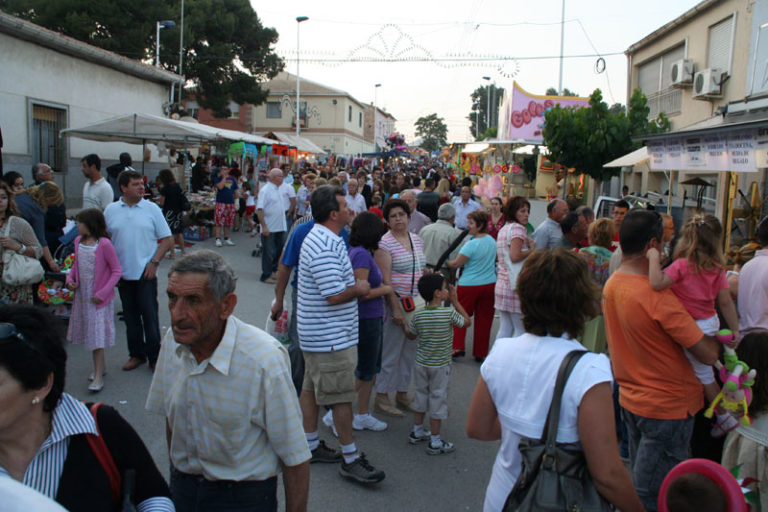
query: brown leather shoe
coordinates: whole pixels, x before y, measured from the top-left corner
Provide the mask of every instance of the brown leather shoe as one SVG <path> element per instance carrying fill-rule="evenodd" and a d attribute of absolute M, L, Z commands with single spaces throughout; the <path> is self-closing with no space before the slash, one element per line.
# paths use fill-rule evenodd
<path fill-rule="evenodd" d="M 122 370 L 125 371 L 129 371 L 133 370 L 137 368 L 146 362 L 145 359 L 135 357 L 131 357 L 128 362 L 123 365 Z"/>
<path fill-rule="evenodd" d="M 396 398 L 396 405 L 405 410 L 411 412 L 417 412 L 413 408 L 412 399 L 406 395 L 404 398 L 399 395 Z"/>

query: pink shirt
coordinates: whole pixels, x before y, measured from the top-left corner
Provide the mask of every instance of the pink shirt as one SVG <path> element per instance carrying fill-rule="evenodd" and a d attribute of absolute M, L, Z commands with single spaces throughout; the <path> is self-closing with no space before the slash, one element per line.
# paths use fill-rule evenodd
<path fill-rule="evenodd" d="M 670 288 L 694 319 L 703 319 L 712 317 L 716 314 L 715 301 L 720 290 L 729 288 L 724 269 L 719 269 L 697 272 L 693 266 L 684 258 L 679 258 L 662 271 L 675 282 Z"/>
<path fill-rule="evenodd" d="M 94 296 L 99 298 L 103 301 L 95 306 L 98 309 L 104 307 L 113 300 L 115 293 L 115 287 L 121 277 L 122 271 L 114 247 L 108 238 L 100 238 L 95 253 L 94 283 L 93 290 Z M 75 263 L 72 265 L 71 270 L 66 279 L 66 283 L 74 282 L 78 284 L 79 276 L 77 261 L 79 249 L 79 244 L 82 236 L 77 236 L 74 242 L 75 252 Z"/>
<path fill-rule="evenodd" d="M 404 248 L 397 240 L 388 230 L 379 243 L 379 248 L 388 252 L 392 258 L 391 277 L 391 285 L 399 296 L 418 296 L 417 283 L 422 275 L 426 261 L 423 251 L 423 243 L 419 235 L 410 234 L 414 249 L 412 254 L 410 247 Z"/>

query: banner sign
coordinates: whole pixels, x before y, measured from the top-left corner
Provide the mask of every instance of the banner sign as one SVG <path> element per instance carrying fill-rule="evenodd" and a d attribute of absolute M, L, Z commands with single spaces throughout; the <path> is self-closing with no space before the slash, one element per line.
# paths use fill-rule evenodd
<path fill-rule="evenodd" d="M 582 107 L 589 106 L 589 98 L 577 97 L 566 97 L 542 95 L 534 95 L 527 92 L 514 82 L 508 114 L 506 130 L 499 137 L 507 140 L 522 139 L 532 143 L 543 143 L 542 131 L 544 120 L 544 113 L 550 108 L 556 105 L 563 107 Z"/>
<path fill-rule="evenodd" d="M 757 172 L 758 168 L 768 167 L 768 129 L 761 128 L 728 133 L 724 135 L 713 134 L 673 137 L 649 141 L 648 150 L 650 157 L 649 165 L 652 170 L 732 171 L 737 172 Z"/>

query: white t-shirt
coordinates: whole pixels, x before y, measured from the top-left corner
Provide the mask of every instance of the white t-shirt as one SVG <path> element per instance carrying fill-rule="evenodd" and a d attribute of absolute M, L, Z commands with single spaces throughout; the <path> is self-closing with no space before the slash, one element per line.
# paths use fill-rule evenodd
<path fill-rule="evenodd" d="M 94 208 L 98 208 L 103 212 L 107 206 L 113 202 L 114 194 L 112 187 L 105 178 L 100 178 L 99 180 L 92 184 L 90 179 L 86 179 L 83 189 L 83 209 Z"/>
<path fill-rule="evenodd" d="M 500 511 L 519 474 L 521 467 L 521 459 L 518 445 L 522 437 L 537 439 L 541 437 L 552 397 L 559 367 L 565 355 L 573 350 L 585 350 L 578 341 L 566 338 L 541 337 L 526 333 L 516 338 L 504 338 L 496 340 L 490 353 L 481 368 L 481 374 L 486 383 L 498 413 L 502 429 L 502 443 L 494 463 L 492 473 L 485 497 L 484 512 Z M 585 393 L 599 383 L 613 381 L 609 359 L 605 355 L 589 353 L 583 356 L 576 365 L 568 380 L 563 393 L 557 438 L 557 442 L 570 443 L 579 441 L 578 428 L 578 408 Z"/>
<path fill-rule="evenodd" d="M 283 208 L 286 213 L 291 207 L 290 203 L 290 199 L 296 197 L 296 193 L 292 185 L 290 185 L 285 182 L 281 184 L 280 189 L 279 189 L 282 195 Z"/>
<path fill-rule="evenodd" d="M 271 232 L 282 232 L 286 231 L 286 221 L 282 195 L 280 191 L 273 183 L 269 182 L 260 189 L 256 206 L 259 209 L 263 210 L 264 219 L 267 229 Z"/>
<path fill-rule="evenodd" d="M 346 195 L 346 200 L 348 208 L 352 210 L 356 214 L 358 214 L 367 211 L 367 209 L 364 197 L 358 192 L 353 196 L 349 194 Z"/>

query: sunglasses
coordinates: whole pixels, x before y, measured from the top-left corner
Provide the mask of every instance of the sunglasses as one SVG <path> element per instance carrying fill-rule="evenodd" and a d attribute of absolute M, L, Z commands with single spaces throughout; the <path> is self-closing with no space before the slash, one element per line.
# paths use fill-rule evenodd
<path fill-rule="evenodd" d="M 39 348 L 25 338 L 13 323 L 5 322 L 0 322 L 0 345 L 11 342 L 15 340 L 19 340 L 39 354 L 45 356 Z"/>

